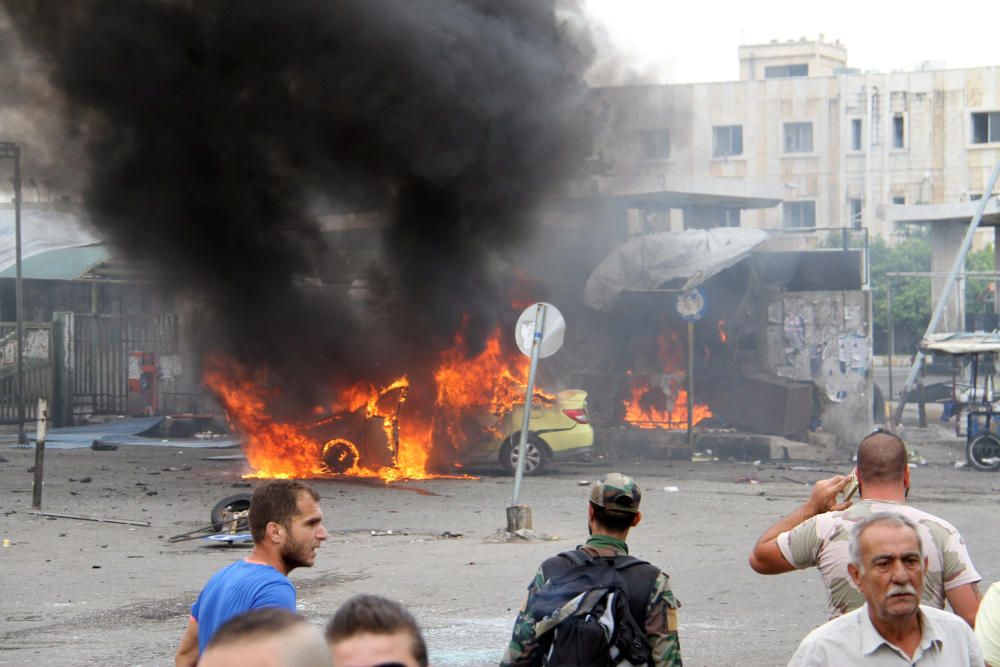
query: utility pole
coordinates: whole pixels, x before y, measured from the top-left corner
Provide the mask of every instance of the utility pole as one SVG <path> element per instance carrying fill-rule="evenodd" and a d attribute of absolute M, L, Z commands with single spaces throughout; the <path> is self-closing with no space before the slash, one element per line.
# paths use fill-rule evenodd
<path fill-rule="evenodd" d="M 21 215 L 20 147 L 16 143 L 10 142 L 0 142 L 0 158 L 12 159 L 14 163 L 14 175 L 12 179 L 14 194 L 15 236 L 16 287 L 15 306 L 16 316 L 17 392 L 18 446 L 27 446 L 27 441 L 24 429 L 25 417 L 23 359 L 24 355 L 23 326 L 23 313 Z"/>

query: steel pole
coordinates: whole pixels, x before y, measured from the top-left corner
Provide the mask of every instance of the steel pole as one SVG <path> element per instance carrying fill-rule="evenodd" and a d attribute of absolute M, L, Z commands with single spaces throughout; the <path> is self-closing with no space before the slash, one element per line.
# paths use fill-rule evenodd
<path fill-rule="evenodd" d="M 886 276 L 887 298 L 888 360 L 889 371 L 888 380 L 888 392 L 889 400 L 892 400 L 894 396 L 893 391 L 893 369 L 894 345 L 894 323 L 893 312 L 892 289 L 892 277 Z"/>
<path fill-rule="evenodd" d="M 979 201 L 976 212 L 971 222 L 949 273 L 932 317 L 924 334 L 924 338 L 935 330 L 942 316 L 947 303 L 949 294 L 953 291 L 957 277 L 964 265 L 965 259 L 973 240 L 974 235 L 979 226 L 987 204 L 991 197 L 1000 173 L 1000 160 L 994 168 L 982 197 Z M 918 373 L 924 362 L 924 352 L 918 347 L 914 360 L 905 383 L 892 420 L 899 425 L 906 403 L 906 397 L 915 382 Z"/>
<path fill-rule="evenodd" d="M 23 324 L 22 253 L 21 222 L 21 189 L 20 166 L 20 148 L 16 144 L 11 145 L 14 164 L 14 176 L 13 180 L 14 194 L 16 282 L 15 308 L 16 312 L 17 364 L 17 405 L 18 427 L 18 446 L 26 446 L 27 442 L 24 427 L 25 420 L 23 359 L 24 355 Z"/>
<path fill-rule="evenodd" d="M 688 322 L 687 332 L 688 336 L 688 366 L 687 389 L 687 443 L 689 447 L 693 447 L 693 410 L 694 402 L 693 398 L 694 388 L 694 345 L 693 341 L 694 329 L 694 322 Z"/>
<path fill-rule="evenodd" d="M 539 303 L 536 312 L 535 326 L 532 338 L 530 364 L 528 382 L 522 418 L 522 422 L 518 447 L 518 460 L 515 475 L 515 482 L 511 507 L 516 507 L 518 503 L 520 487 L 524 471 L 524 463 L 533 396 L 534 385 L 540 352 L 540 348 L 543 335 L 546 309 L 544 303 Z"/>

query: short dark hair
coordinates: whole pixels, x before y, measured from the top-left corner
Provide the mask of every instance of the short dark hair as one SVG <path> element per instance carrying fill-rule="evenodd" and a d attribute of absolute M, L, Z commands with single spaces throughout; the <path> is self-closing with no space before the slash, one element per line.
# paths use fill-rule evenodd
<path fill-rule="evenodd" d="M 291 519 L 297 513 L 299 496 L 307 494 L 315 501 L 319 502 L 320 496 L 311 486 L 298 480 L 279 479 L 269 481 L 255 489 L 251 498 L 248 519 L 251 535 L 255 543 L 263 541 L 268 523 L 274 522 L 287 527 Z"/>
<path fill-rule="evenodd" d="M 867 517 L 853 526 L 849 534 L 849 546 L 850 562 L 863 570 L 866 566 L 862 559 L 860 541 L 864 532 L 871 526 L 885 524 L 890 526 L 912 530 L 917 539 L 919 553 L 922 561 L 924 554 L 923 543 L 916 523 L 906 516 L 890 512 L 877 512 Z"/>
<path fill-rule="evenodd" d="M 857 455 L 858 472 L 862 482 L 876 483 L 889 482 L 897 482 L 903 479 L 903 471 L 908 463 L 906 446 L 902 439 L 896 434 L 883 430 L 879 430 L 864 438 L 859 445 Z"/>
<path fill-rule="evenodd" d="M 632 512 L 628 512 L 609 510 L 594 503 L 590 503 L 594 510 L 594 520 L 601 526 L 619 534 L 631 528 L 636 517 L 636 513 Z"/>
<path fill-rule="evenodd" d="M 233 643 L 255 637 L 276 635 L 299 625 L 307 625 L 308 621 L 303 617 L 296 614 L 285 608 L 273 608 L 259 608 L 234 616 L 221 625 L 209 642 L 208 647 L 213 647 Z"/>
<path fill-rule="evenodd" d="M 357 595 L 345 602 L 335 613 L 326 628 L 325 634 L 328 642 L 333 643 L 345 640 L 360 634 L 392 635 L 401 632 L 406 632 L 411 636 L 412 642 L 411 654 L 420 667 L 426 667 L 428 663 L 426 644 L 414 617 L 399 603 L 377 595 Z"/>

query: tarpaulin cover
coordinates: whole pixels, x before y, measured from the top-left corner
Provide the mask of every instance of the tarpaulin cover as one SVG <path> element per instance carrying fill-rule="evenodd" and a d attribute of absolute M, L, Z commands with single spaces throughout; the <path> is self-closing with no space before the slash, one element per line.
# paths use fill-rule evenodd
<path fill-rule="evenodd" d="M 606 257 L 591 274 L 584 288 L 584 303 L 595 310 L 610 311 L 622 292 L 674 288 L 686 291 L 698 286 L 710 278 L 747 257 L 751 250 L 766 240 L 768 234 L 762 230 L 735 228 L 719 228 L 707 230 L 690 230 L 640 236 L 629 240 Z"/>
<path fill-rule="evenodd" d="M 180 448 L 227 448 L 240 446 L 241 438 L 232 435 L 208 439 L 148 437 L 143 435 L 159 426 L 165 417 L 145 417 L 113 420 L 105 423 L 52 429 L 48 430 L 46 437 L 46 448 L 57 449 L 89 448 L 96 439 L 107 444 L 126 445 L 166 446 Z M 28 434 L 30 439 L 34 440 L 34 434 Z"/>
<path fill-rule="evenodd" d="M 931 334 L 924 338 L 920 344 L 920 348 L 926 352 L 949 354 L 955 355 L 994 352 L 1000 352 L 1000 332 L 954 332 L 953 333 Z"/>

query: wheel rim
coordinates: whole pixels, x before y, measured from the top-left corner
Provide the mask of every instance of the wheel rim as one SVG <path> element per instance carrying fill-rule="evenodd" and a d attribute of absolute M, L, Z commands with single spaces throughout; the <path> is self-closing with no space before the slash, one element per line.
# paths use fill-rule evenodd
<path fill-rule="evenodd" d="M 238 500 L 224 507 L 221 514 L 222 518 L 222 530 L 228 529 L 237 530 L 246 528 L 248 520 L 245 515 L 237 519 L 237 514 L 244 513 L 249 509 L 250 504 L 249 500 Z M 230 525 L 236 520 L 235 526 Z"/>
<path fill-rule="evenodd" d="M 527 473 L 534 471 L 541 463 L 541 453 L 539 449 L 536 445 L 529 441 L 525 443 L 525 455 L 524 472 Z M 516 470 L 518 463 L 518 445 L 513 443 L 511 451 L 510 460 L 513 468 Z"/>
<path fill-rule="evenodd" d="M 994 467 L 1000 464 L 1000 443 L 992 438 L 981 437 L 972 443 L 971 448 L 970 455 L 974 462 L 983 467 Z"/>

